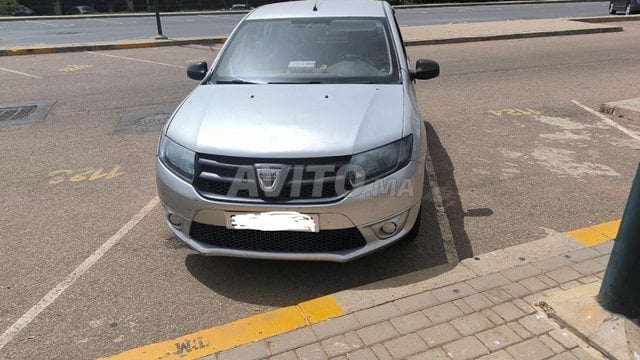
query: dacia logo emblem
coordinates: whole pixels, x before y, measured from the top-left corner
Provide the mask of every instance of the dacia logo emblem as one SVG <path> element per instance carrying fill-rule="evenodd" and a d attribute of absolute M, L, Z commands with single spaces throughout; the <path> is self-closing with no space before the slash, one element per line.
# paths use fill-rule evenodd
<path fill-rule="evenodd" d="M 282 171 L 282 167 L 277 165 L 267 165 L 261 164 L 256 166 L 256 172 L 259 185 L 263 192 L 272 192 L 277 189 L 280 181 L 280 174 Z"/>

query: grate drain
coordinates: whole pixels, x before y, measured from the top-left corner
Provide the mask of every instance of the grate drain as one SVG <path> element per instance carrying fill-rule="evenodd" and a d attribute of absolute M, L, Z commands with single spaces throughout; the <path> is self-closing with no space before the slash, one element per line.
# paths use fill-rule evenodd
<path fill-rule="evenodd" d="M 0 125 L 26 123 L 30 123 L 43 121 L 54 102 L 46 101 L 40 101 L 36 102 L 31 102 L 23 104 L 0 104 Z"/>
<path fill-rule="evenodd" d="M 175 107 L 163 107 L 165 108 L 156 109 L 149 111 L 143 111 L 123 113 L 119 114 L 119 119 L 116 127 L 115 132 L 130 132 L 134 133 L 139 132 L 144 132 L 157 131 L 161 130 L 164 125 L 170 117 Z"/>

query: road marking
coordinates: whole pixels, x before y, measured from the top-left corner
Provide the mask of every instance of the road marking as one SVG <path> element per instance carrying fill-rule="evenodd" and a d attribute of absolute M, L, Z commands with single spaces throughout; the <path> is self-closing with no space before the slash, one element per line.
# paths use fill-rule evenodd
<path fill-rule="evenodd" d="M 99 358 L 105 360 L 123 360 L 156 359 L 170 360 L 175 359 L 185 360 L 196 359 L 287 332 L 333 318 L 344 315 L 344 312 L 333 296 L 329 295 L 304 302 L 294 306 L 285 307 L 193 333 L 173 339 L 129 350 L 114 356 Z"/>
<path fill-rule="evenodd" d="M 640 143 L 640 136 L 637 135 L 610 119 L 606 116 L 586 106 L 575 100 L 571 100 L 574 104 L 595 115 L 602 119 L 606 124 L 612 127 L 616 128 L 621 131 L 628 135 Z"/>
<path fill-rule="evenodd" d="M 90 51 L 85 51 L 85 53 L 97 55 L 102 56 L 115 58 L 127 60 L 153 64 L 166 66 L 184 69 L 184 68 L 185 67 L 176 65 L 158 62 L 153 61 L 127 57 L 119 56 L 108 54 L 101 53 Z"/>
<path fill-rule="evenodd" d="M 59 184 L 68 180 L 70 182 L 79 182 L 87 180 L 92 182 L 99 179 L 104 178 L 105 180 L 114 178 L 124 174 L 124 172 L 120 171 L 120 166 L 118 164 L 108 172 L 104 172 L 102 168 L 89 168 L 81 169 L 76 171 L 67 169 L 56 170 L 49 173 L 49 184 Z"/>
<path fill-rule="evenodd" d="M 515 108 L 510 109 L 490 110 L 487 111 L 490 113 L 496 116 L 508 115 L 512 116 L 531 115 L 540 115 L 541 113 L 542 112 L 538 111 L 528 108 L 524 109 Z"/>
<path fill-rule="evenodd" d="M 39 21 L 31 20 L 27 20 L 24 22 L 40 24 L 43 25 L 45 25 L 53 27 L 58 27 L 58 25 L 54 24 L 47 23 Z"/>
<path fill-rule="evenodd" d="M 58 70 L 58 71 L 63 72 L 72 72 L 84 70 L 94 67 L 91 65 L 81 64 L 83 65 L 69 65 L 66 67 Z"/>
<path fill-rule="evenodd" d="M 123 25 L 125 23 L 121 22 L 108 20 L 100 19 L 91 18 L 87 18 L 86 20 L 91 21 L 98 21 L 107 23 Z"/>
<path fill-rule="evenodd" d="M 615 239 L 617 235 L 621 220 L 615 220 L 592 226 L 575 230 L 565 233 L 569 236 L 575 239 L 586 246 L 594 246 Z"/>
<path fill-rule="evenodd" d="M 72 272 L 61 282 L 50 291 L 35 305 L 30 309 L 0 336 L 0 350 L 43 311 L 50 305 L 68 288 L 87 271 L 107 252 L 145 217 L 160 201 L 157 195 L 110 238 L 104 243 L 91 255 L 86 259 Z"/>
<path fill-rule="evenodd" d="M 42 79 L 42 77 L 37 76 L 21 72 L 4 68 L 0 67 L 0 70 L 12 73 L 29 77 L 37 79 Z"/>

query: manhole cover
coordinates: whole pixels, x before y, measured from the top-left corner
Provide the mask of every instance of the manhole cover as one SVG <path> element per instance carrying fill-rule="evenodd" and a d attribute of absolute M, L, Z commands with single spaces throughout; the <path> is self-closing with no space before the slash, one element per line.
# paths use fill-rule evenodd
<path fill-rule="evenodd" d="M 119 120 L 115 132 L 144 132 L 157 131 L 161 130 L 166 122 L 170 117 L 175 107 L 166 107 L 149 111 L 144 111 L 123 113 L 119 114 Z"/>
<path fill-rule="evenodd" d="M 39 101 L 35 102 L 31 102 L 22 104 L 0 104 L 0 125 L 26 123 L 30 123 L 43 121 L 54 102 L 48 101 Z"/>

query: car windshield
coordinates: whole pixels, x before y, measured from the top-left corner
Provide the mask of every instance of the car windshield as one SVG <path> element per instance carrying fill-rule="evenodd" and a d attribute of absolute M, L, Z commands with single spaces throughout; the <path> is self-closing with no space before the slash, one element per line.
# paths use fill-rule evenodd
<path fill-rule="evenodd" d="M 245 22 L 233 36 L 215 68 L 210 82 L 226 83 L 399 83 L 397 60 L 387 26 L 382 18 L 356 18 L 324 19 L 313 19 L 292 19 L 250 20 Z"/>

